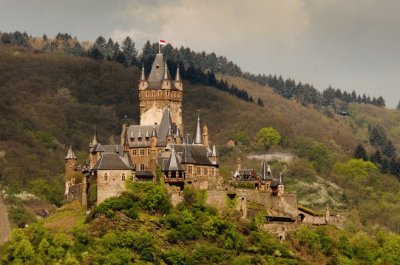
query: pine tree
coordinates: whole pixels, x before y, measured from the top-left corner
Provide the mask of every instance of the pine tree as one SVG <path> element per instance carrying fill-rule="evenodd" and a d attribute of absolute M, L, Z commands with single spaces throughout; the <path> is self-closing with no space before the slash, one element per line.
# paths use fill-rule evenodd
<path fill-rule="evenodd" d="M 127 36 L 122 43 L 122 44 L 121 48 L 126 60 L 126 66 L 131 65 L 132 63 L 136 64 L 136 61 L 137 51 L 135 47 L 135 44 L 129 36 Z"/>
<path fill-rule="evenodd" d="M 368 159 L 368 156 L 364 147 L 360 144 L 359 144 L 355 150 L 354 154 L 354 158 L 361 159 L 365 161 L 369 160 Z"/>
<path fill-rule="evenodd" d="M 377 150 L 371 157 L 371 161 L 376 164 L 381 164 L 382 162 L 382 156 L 379 150 Z"/>
<path fill-rule="evenodd" d="M 383 150 L 383 154 L 390 158 L 393 158 L 395 156 L 396 152 L 395 146 L 393 145 L 392 141 L 388 140 L 387 140 L 383 147 L 382 152 Z"/>
<path fill-rule="evenodd" d="M 261 98 L 258 98 L 257 104 L 261 106 L 264 106 L 264 102 L 263 101 Z"/>

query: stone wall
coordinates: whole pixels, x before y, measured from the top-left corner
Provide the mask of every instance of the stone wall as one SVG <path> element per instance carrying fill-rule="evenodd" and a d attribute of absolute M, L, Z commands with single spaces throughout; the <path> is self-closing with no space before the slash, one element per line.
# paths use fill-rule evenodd
<path fill-rule="evenodd" d="M 125 183 L 122 179 L 122 174 L 125 174 L 125 179 L 131 178 L 131 170 L 99 170 L 97 173 L 97 205 L 104 201 L 106 199 L 113 196 L 119 196 L 122 192 L 126 190 Z M 105 173 L 107 173 L 107 181 L 105 178 Z"/>

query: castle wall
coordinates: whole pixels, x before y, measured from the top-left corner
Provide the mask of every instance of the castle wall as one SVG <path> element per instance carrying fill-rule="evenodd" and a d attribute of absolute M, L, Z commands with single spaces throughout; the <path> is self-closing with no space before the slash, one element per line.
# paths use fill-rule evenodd
<path fill-rule="evenodd" d="M 97 205 L 104 201 L 106 199 L 113 196 L 119 196 L 122 192 L 126 190 L 125 183 L 122 179 L 122 174 L 125 174 L 125 179 L 129 179 L 132 175 L 130 170 L 99 170 L 97 173 Z M 105 177 L 106 172 L 107 174 L 107 181 Z"/>

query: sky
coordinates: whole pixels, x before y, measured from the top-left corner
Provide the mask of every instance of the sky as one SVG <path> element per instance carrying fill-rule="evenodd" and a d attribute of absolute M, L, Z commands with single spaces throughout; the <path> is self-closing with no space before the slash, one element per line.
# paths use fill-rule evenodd
<path fill-rule="evenodd" d="M 311 83 L 320 91 L 330 86 L 376 97 L 382 95 L 386 100 L 388 107 L 395 107 L 400 100 L 400 11 L 400 1 L 396 0 L 233 0 L 149 0 L 145 1 L 133 0 L 108 1 L 104 0 L 0 0 L 0 31 L 6 32 L 20 30 L 34 36 L 48 35 L 53 36 L 60 32 L 69 33 L 81 40 L 93 41 L 100 35 L 120 41 L 128 35 L 134 40 L 138 48 L 142 48 L 146 40 L 157 42 L 159 37 L 166 40 L 175 47 L 185 46 L 197 51 L 214 52 L 218 55 L 225 56 L 240 66 L 243 70 L 256 74 L 260 73 L 281 75 L 285 78 L 292 78 L 303 83 Z"/>

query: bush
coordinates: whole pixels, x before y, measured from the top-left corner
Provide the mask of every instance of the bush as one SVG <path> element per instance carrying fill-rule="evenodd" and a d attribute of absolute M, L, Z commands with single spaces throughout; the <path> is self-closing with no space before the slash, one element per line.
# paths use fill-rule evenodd
<path fill-rule="evenodd" d="M 14 223 L 17 227 L 22 228 L 26 226 L 28 224 L 32 223 L 36 221 L 36 217 L 31 213 L 26 210 L 23 206 L 18 206 L 20 205 L 14 207 L 10 207 L 8 211 L 9 215 L 9 219 L 10 219 L 12 223 Z"/>

